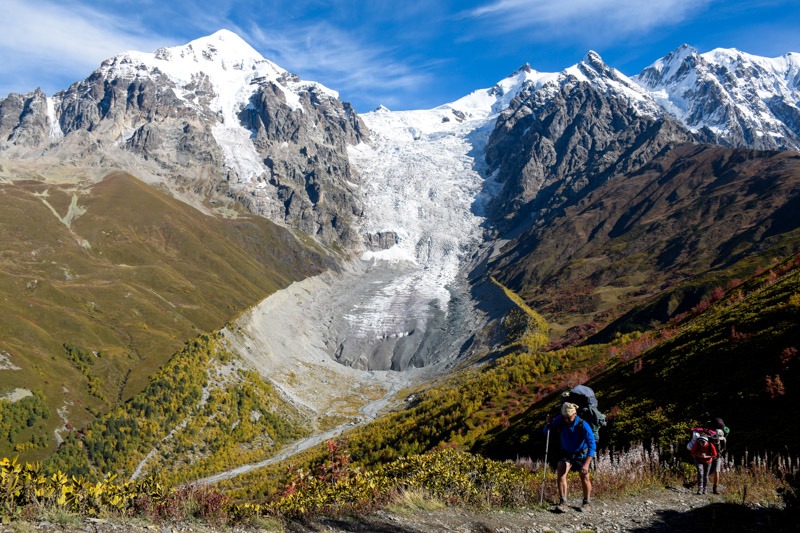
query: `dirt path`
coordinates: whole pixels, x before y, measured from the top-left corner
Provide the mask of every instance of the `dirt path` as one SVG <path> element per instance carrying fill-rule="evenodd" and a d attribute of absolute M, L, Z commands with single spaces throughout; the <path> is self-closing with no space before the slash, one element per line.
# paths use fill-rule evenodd
<path fill-rule="evenodd" d="M 589 510 L 581 512 L 577 506 L 579 499 L 565 513 L 555 513 L 549 508 L 506 511 L 479 512 L 457 508 L 447 508 L 435 511 L 382 511 L 362 517 L 327 517 L 289 524 L 287 530 L 298 533 L 321 531 L 336 533 L 363 532 L 385 533 L 512 532 L 633 532 L 723 532 L 798 531 L 798 524 L 785 515 L 781 509 L 741 505 L 725 501 L 723 496 L 697 496 L 691 489 L 672 487 L 622 499 L 596 498 Z"/>
<path fill-rule="evenodd" d="M 555 533 L 592 533 L 623 532 L 644 533 L 689 532 L 715 533 L 794 532 L 800 530 L 794 517 L 787 515 L 781 508 L 739 504 L 727 501 L 721 496 L 698 496 L 688 489 L 671 487 L 621 499 L 596 498 L 591 509 L 583 512 L 574 507 L 561 514 L 548 509 L 534 508 L 516 510 L 483 512 L 458 508 L 446 508 L 433 511 L 407 510 L 379 511 L 362 516 L 320 517 L 287 523 L 280 530 L 279 522 L 274 521 L 271 530 L 253 527 L 217 528 L 195 522 L 189 523 L 152 525 L 134 520 L 86 519 L 83 523 L 64 527 L 46 522 L 20 524 L 12 528 L 0 524 L 0 531 L 79 531 L 135 533 L 153 531 L 190 531 L 198 533 L 209 533 L 219 531 L 284 531 L 294 533 L 326 532 L 331 533 L 442 533 L 449 532 L 476 533 Z"/>

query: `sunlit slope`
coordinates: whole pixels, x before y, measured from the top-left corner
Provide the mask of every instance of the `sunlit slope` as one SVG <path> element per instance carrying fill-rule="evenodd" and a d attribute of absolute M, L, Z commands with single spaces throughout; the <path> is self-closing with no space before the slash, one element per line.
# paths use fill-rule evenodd
<path fill-rule="evenodd" d="M 307 435 L 308 425 L 302 414 L 280 397 L 272 386 L 226 349 L 225 343 L 218 334 L 203 334 L 189 341 L 153 376 L 145 389 L 126 402 L 115 406 L 87 427 L 68 433 L 65 444 L 45 463 L 49 471 L 56 469 L 97 479 L 111 473 L 134 479 L 154 475 L 170 483 L 193 481 L 205 475 L 269 457 L 286 443 Z"/>
<path fill-rule="evenodd" d="M 321 269 L 322 255 L 297 241 L 292 235 L 264 219 L 249 215 L 227 220 L 210 216 L 159 192 L 128 174 L 115 173 L 85 191 L 32 181 L 3 184 L 0 199 L 0 342 L 4 362 L 0 367 L 0 396 L 17 390 L 17 397 L 40 390 L 49 409 L 43 416 L 23 417 L 22 428 L 0 435 L 0 455 L 21 451 L 24 457 L 42 457 L 54 449 L 57 438 L 53 430 L 64 425 L 82 427 L 96 414 L 141 391 L 148 379 L 188 338 L 217 328 L 270 293 Z M 32 403 L 35 395 L 17 401 Z"/>
<path fill-rule="evenodd" d="M 797 455 L 798 427 L 787 420 L 800 404 L 798 389 L 800 381 L 800 257 L 796 256 L 782 263 L 774 263 L 760 274 L 726 290 L 714 291 L 680 322 L 629 340 L 624 346 L 608 347 L 606 364 L 587 381 L 597 392 L 601 407 L 610 415 L 610 425 L 600 433 L 605 444 L 620 448 L 637 441 L 667 443 L 685 440 L 690 425 L 719 415 L 733 431 L 730 441 L 731 448 L 736 455 L 766 451 Z M 482 438 L 474 449 L 495 456 L 513 456 L 518 453 L 538 455 L 545 447 L 540 429 L 545 413 L 557 407 L 557 394 L 544 403 L 533 403 L 529 409 L 509 420 L 507 428 L 499 427 Z"/>

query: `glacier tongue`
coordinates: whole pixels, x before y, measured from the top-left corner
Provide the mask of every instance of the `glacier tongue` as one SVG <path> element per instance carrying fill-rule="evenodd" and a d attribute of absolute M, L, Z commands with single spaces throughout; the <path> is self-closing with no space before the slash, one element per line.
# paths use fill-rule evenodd
<path fill-rule="evenodd" d="M 349 155 L 365 184 L 365 223 L 363 228 L 366 233 L 392 231 L 398 235 L 398 243 L 390 250 L 366 252 L 362 259 L 405 260 L 416 265 L 414 289 L 435 301 L 444 309 L 450 297 L 445 286 L 454 280 L 465 252 L 473 249 L 481 240 L 483 219 L 475 213 L 473 204 L 482 186 L 483 155 L 486 139 L 480 135 L 478 127 L 486 125 L 485 119 L 463 123 L 442 121 L 449 113 L 443 110 L 388 113 L 380 111 L 363 115 L 363 119 L 371 130 L 372 143 L 351 147 Z"/>
<path fill-rule="evenodd" d="M 390 249 L 364 252 L 362 260 L 370 263 L 371 283 L 362 285 L 336 324 L 340 337 L 335 357 L 344 364 L 373 369 L 402 369 L 432 364 L 452 354 L 440 354 L 438 346 L 453 328 L 446 326 L 452 291 L 460 291 L 456 282 L 464 260 L 481 243 L 483 218 L 478 214 L 476 200 L 482 189 L 484 178 L 483 154 L 491 123 L 485 112 L 471 117 L 447 105 L 433 110 L 396 112 L 381 109 L 361 116 L 371 131 L 371 142 L 349 148 L 349 158 L 363 179 L 365 206 L 363 231 L 367 234 L 394 233 L 398 241 Z"/>

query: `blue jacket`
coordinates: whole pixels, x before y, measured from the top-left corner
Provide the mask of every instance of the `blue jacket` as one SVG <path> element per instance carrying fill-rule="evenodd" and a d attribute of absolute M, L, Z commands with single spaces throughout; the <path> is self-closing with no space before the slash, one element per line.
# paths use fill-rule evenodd
<path fill-rule="evenodd" d="M 552 421 L 549 425 L 550 429 L 556 431 L 560 430 L 561 447 L 564 452 L 576 458 L 594 457 L 596 452 L 596 444 L 593 432 L 588 423 L 579 417 L 576 416 L 574 421 L 571 425 L 560 413 Z M 543 430 L 546 434 L 549 426 L 545 423 Z"/>

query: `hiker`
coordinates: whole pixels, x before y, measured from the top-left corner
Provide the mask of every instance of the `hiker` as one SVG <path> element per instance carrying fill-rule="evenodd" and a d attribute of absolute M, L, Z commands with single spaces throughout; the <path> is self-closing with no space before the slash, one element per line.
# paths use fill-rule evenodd
<path fill-rule="evenodd" d="M 702 434 L 697 439 L 693 445 L 691 450 L 691 454 L 695 461 L 697 471 L 698 489 L 696 494 L 706 494 L 707 490 L 708 478 L 712 462 L 718 455 L 716 448 L 709 438 L 706 434 Z"/>
<path fill-rule="evenodd" d="M 716 418 L 706 423 L 706 428 L 716 433 L 716 438 L 711 441 L 716 443 L 717 455 L 712 461 L 710 469 L 709 478 L 713 485 L 712 494 L 719 494 L 718 488 L 719 484 L 724 452 L 727 450 L 727 436 L 730 430 L 721 418 Z"/>
<path fill-rule="evenodd" d="M 593 432 L 588 423 L 577 416 L 578 405 L 567 402 L 562 404 L 561 413 L 554 418 L 548 413 L 543 430 L 549 436 L 549 430 L 555 430 L 559 432 L 562 451 L 562 458 L 558 463 L 558 482 L 559 503 L 555 509 L 563 513 L 567 498 L 567 475 L 571 468 L 579 472 L 583 493 L 582 510 L 589 506 L 592 488 L 589 472 L 591 464 L 596 452 L 596 445 Z"/>

